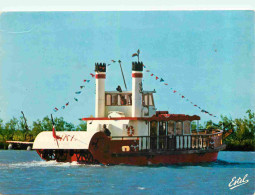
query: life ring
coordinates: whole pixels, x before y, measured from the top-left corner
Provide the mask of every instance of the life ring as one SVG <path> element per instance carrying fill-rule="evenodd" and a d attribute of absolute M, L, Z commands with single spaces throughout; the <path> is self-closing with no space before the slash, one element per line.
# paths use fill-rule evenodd
<path fill-rule="evenodd" d="M 139 145 L 132 145 L 130 146 L 131 150 L 132 151 L 138 151 L 139 147 Z"/>
<path fill-rule="evenodd" d="M 133 136 L 134 134 L 134 127 L 133 126 L 129 126 L 127 129 L 127 132 L 128 136 Z"/>

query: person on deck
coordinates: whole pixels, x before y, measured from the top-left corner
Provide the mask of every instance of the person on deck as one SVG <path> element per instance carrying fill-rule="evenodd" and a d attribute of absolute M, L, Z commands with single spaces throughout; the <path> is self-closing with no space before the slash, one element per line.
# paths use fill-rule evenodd
<path fill-rule="evenodd" d="M 121 105 L 126 105 L 127 102 L 124 96 L 121 96 Z"/>
<path fill-rule="evenodd" d="M 104 123 L 103 128 L 104 132 L 106 136 L 111 136 L 111 133 L 108 128 L 107 129 L 105 124 Z"/>

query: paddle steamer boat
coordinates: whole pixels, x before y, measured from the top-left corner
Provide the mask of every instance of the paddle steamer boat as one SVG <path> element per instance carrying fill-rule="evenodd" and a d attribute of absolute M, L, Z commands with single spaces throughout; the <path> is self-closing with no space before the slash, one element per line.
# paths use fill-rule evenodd
<path fill-rule="evenodd" d="M 95 117 L 85 118 L 81 120 L 87 121 L 87 131 L 57 131 L 57 136 L 53 136 L 51 131 L 45 131 L 40 133 L 35 140 L 33 146 L 42 159 L 47 161 L 51 160 L 55 160 L 59 162 L 74 162 L 85 164 L 98 164 L 112 165 L 116 164 L 139 165 L 193 163 L 211 162 L 217 160 L 218 152 L 226 147 L 222 142 L 223 131 L 218 129 L 205 130 L 197 129 L 191 129 L 191 123 L 200 121 L 200 117 L 196 115 L 191 116 L 183 114 L 173 114 L 166 111 L 156 111 L 153 95 L 157 92 L 153 91 L 144 91 L 142 86 L 143 70 L 143 62 L 132 62 L 132 91 L 105 91 L 106 67 L 106 63 L 95 63 L 96 94 L 95 109 Z M 104 125 L 110 130 L 111 135 L 107 136 L 102 129 Z"/>

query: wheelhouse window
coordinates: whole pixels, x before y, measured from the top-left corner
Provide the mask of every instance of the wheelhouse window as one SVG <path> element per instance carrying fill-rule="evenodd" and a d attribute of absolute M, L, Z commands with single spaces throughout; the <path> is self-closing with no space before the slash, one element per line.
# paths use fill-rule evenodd
<path fill-rule="evenodd" d="M 106 106 L 110 106 L 112 101 L 112 96 L 110 94 L 106 94 Z"/>
<path fill-rule="evenodd" d="M 106 106 L 128 106 L 132 105 L 132 94 L 118 93 L 114 93 L 110 94 L 106 94 L 105 97 L 106 102 L 105 103 Z"/>
<path fill-rule="evenodd" d="M 154 106 L 153 95 L 154 94 L 143 94 L 143 106 Z"/>
<path fill-rule="evenodd" d="M 117 106 L 118 104 L 118 95 L 116 94 L 112 94 L 112 102 L 111 106 Z"/>

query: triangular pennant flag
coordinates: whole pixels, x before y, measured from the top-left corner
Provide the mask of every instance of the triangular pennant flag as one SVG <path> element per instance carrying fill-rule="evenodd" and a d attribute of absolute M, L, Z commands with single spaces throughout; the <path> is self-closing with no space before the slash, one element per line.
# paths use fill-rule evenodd
<path fill-rule="evenodd" d="M 182 96 L 182 98 L 185 98 L 185 96 Z"/>
<path fill-rule="evenodd" d="M 64 105 L 68 106 L 69 104 L 69 102 L 68 102 Z"/>
<path fill-rule="evenodd" d="M 88 84 L 90 81 L 91 80 L 87 80 Z"/>
<path fill-rule="evenodd" d="M 149 75 L 151 76 L 155 75 L 153 74 Z"/>
<path fill-rule="evenodd" d="M 117 61 L 114 60 L 110 60 L 114 63 Z"/>
<path fill-rule="evenodd" d="M 81 89 L 86 87 L 84 86 L 80 86 Z"/>
<path fill-rule="evenodd" d="M 169 85 L 166 83 L 164 83 L 164 85 Z"/>
<path fill-rule="evenodd" d="M 73 99 L 78 102 L 78 99 L 76 98 Z"/>
<path fill-rule="evenodd" d="M 197 105 L 193 105 L 196 107 L 197 107 Z"/>
<path fill-rule="evenodd" d="M 161 82 L 165 81 L 161 78 L 160 81 Z"/>
<path fill-rule="evenodd" d="M 176 93 L 178 91 L 174 90 L 173 93 Z"/>
<path fill-rule="evenodd" d="M 85 82 L 88 80 L 83 80 Z"/>
<path fill-rule="evenodd" d="M 95 75 L 91 73 L 90 74 L 93 78 Z"/>
<path fill-rule="evenodd" d="M 160 78 L 156 76 L 156 80 L 158 80 Z"/>
<path fill-rule="evenodd" d="M 81 91 L 77 91 L 77 92 L 74 93 L 76 94 L 81 94 Z"/>

